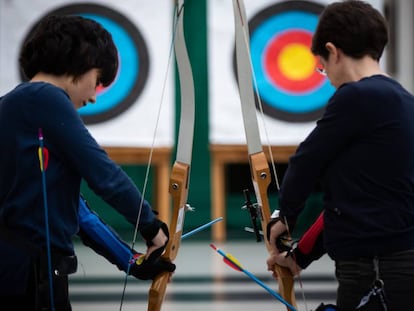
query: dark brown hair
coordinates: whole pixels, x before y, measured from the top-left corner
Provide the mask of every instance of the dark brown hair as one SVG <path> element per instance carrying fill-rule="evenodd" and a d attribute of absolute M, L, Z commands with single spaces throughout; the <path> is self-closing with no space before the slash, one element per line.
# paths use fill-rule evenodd
<path fill-rule="evenodd" d="M 345 54 L 357 59 L 369 54 L 374 59 L 379 60 L 388 41 L 388 31 L 385 19 L 380 13 L 369 4 L 363 1 L 350 0 L 348 1 L 332 3 L 325 8 L 320 17 L 316 31 L 313 37 L 311 49 L 314 55 L 318 55 L 324 58 L 328 58 L 329 53 L 325 46 L 327 42 L 331 42 L 337 47 L 341 49 Z"/>

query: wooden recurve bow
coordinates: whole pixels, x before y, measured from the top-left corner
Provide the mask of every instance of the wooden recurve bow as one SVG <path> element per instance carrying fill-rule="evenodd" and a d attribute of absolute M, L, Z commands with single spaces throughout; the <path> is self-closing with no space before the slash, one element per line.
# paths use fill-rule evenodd
<path fill-rule="evenodd" d="M 266 236 L 267 225 L 270 220 L 271 215 L 267 191 L 271 181 L 271 174 L 267 158 L 262 147 L 256 112 L 255 99 L 252 76 L 253 74 L 250 52 L 249 33 L 248 24 L 243 0 L 233 0 L 234 17 L 235 21 L 236 53 L 237 73 L 240 97 L 246 137 L 248 148 L 248 153 L 252 179 L 257 200 L 258 215 L 260 219 L 264 237 Z M 276 265 L 274 268 L 278 276 L 279 290 L 280 295 L 290 304 L 296 308 L 296 302 L 294 290 L 294 281 L 293 276 L 289 269 Z M 265 237 L 266 248 L 270 252 L 270 246 L 268 241 Z"/>
<path fill-rule="evenodd" d="M 194 87 L 193 76 L 185 41 L 183 24 L 184 10 L 184 0 L 176 0 L 174 40 L 174 48 L 180 82 L 181 98 L 181 113 L 177 144 L 176 159 L 171 172 L 169 187 L 169 191 L 172 198 L 172 214 L 169 229 L 170 237 L 162 258 L 169 261 L 173 262 L 177 256 L 180 245 L 181 237 L 184 224 L 185 213 L 188 208 L 187 199 L 188 193 L 194 129 L 195 109 Z M 161 272 L 153 281 L 149 293 L 148 311 L 159 311 L 165 296 L 167 285 L 171 277 L 172 273 L 168 272 Z"/>

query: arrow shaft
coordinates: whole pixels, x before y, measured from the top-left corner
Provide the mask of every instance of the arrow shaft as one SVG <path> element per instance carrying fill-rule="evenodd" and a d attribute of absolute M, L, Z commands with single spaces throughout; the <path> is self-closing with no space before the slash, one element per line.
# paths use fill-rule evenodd
<path fill-rule="evenodd" d="M 211 226 L 217 222 L 223 220 L 223 217 L 219 217 L 209 222 L 194 229 L 193 230 L 181 235 L 181 240 L 183 240 Z"/>

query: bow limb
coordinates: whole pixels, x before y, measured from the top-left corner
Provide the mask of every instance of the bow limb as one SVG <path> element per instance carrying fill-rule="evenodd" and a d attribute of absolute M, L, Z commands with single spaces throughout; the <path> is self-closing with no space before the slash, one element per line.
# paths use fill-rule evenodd
<path fill-rule="evenodd" d="M 193 139 L 195 111 L 194 86 L 192 71 L 185 42 L 183 23 L 184 4 L 184 0 L 176 0 L 176 13 L 175 17 L 176 23 L 174 39 L 174 47 L 180 84 L 181 96 L 181 113 L 179 130 L 177 144 L 177 151 L 176 160 L 172 168 L 169 186 L 169 191 L 172 198 L 173 209 L 169 227 L 170 237 L 162 258 L 169 261 L 174 261 L 177 256 L 180 245 L 182 232 L 184 223 L 185 213 L 188 208 L 187 200 L 188 194 Z M 161 272 L 153 281 L 149 293 L 148 311 L 159 311 L 165 296 L 167 285 L 171 277 L 172 273 L 168 272 Z"/>
<path fill-rule="evenodd" d="M 262 227 L 265 237 L 267 236 L 266 230 L 271 214 L 267 191 L 271 181 L 271 177 L 269 165 L 261 144 L 259 128 L 256 114 L 255 99 L 253 85 L 253 74 L 250 53 L 249 33 L 247 19 L 243 0 L 233 0 L 233 5 L 235 22 L 236 54 L 237 71 L 239 90 L 245 131 L 248 148 L 249 160 L 253 183 L 258 203 L 259 214 Z M 289 269 L 276 265 L 274 269 L 278 276 L 279 290 L 280 294 L 288 303 L 296 307 L 296 302 L 294 292 L 294 281 L 293 276 Z M 270 252 L 270 243 L 265 239 L 266 247 Z"/>

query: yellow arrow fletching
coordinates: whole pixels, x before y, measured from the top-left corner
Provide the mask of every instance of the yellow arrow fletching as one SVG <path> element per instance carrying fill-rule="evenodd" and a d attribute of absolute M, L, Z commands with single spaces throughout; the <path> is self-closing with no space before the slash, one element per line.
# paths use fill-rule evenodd
<path fill-rule="evenodd" d="M 40 169 L 43 173 L 43 155 L 42 148 L 39 147 L 38 150 L 38 155 L 40 167 Z"/>
<path fill-rule="evenodd" d="M 228 258 L 229 261 L 237 266 L 241 268 L 243 268 L 241 264 L 234 256 L 230 254 L 226 254 Z"/>

